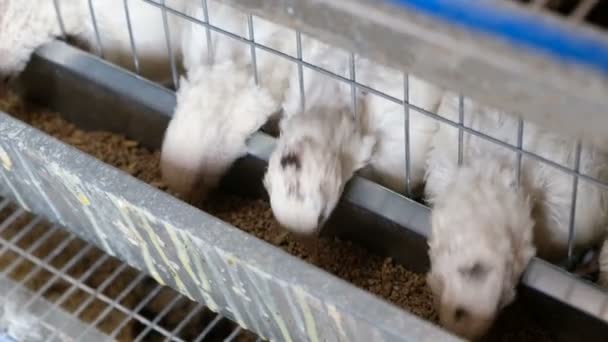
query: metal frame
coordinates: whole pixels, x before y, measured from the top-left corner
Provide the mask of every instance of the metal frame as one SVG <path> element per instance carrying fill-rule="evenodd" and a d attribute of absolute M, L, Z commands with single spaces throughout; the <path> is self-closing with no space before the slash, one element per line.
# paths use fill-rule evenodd
<path fill-rule="evenodd" d="M 6 117 L 1 120 L 7 122 L 0 144 L 15 166 L 13 171 L 1 170 L 0 187 L 6 192 L 14 190 L 12 198 L 21 198 L 25 206 L 52 218 L 72 222 L 73 231 L 103 247 L 105 242 L 118 257 L 159 277 L 170 285 L 208 303 L 211 297 L 216 309 L 267 338 L 282 336 L 280 325 L 255 320 L 265 314 L 276 320 L 269 310 L 278 308 L 289 332 L 304 333 L 308 325 L 300 319 L 310 307 L 318 337 L 336 338 L 335 333 L 343 331 L 353 340 L 366 340 L 381 330 L 388 335 L 432 340 L 447 337 L 424 324 L 416 338 L 411 333 L 411 328 L 418 325 L 418 320 L 284 253 L 137 181 Z M 50 106 L 81 127 L 120 132 L 153 148 L 160 146 L 164 126 L 168 123 L 175 101 L 174 93 L 57 41 L 38 50 L 22 79 L 25 93 L 32 99 Z M 328 226 L 350 228 L 323 232 L 360 242 L 376 252 L 391 256 L 411 269 L 422 272 L 429 266 L 425 239 L 429 229 L 429 208 L 360 177 L 355 177 L 349 184 L 332 220 L 337 223 Z M 580 281 L 565 271 L 535 258 L 523 276 L 521 300 L 532 310 L 539 310 L 549 326 L 563 336 L 587 334 L 590 339 L 604 336 L 608 328 L 608 294 L 593 285 Z M 256 194 L 264 194 L 261 182 L 241 181 L 261 178 L 274 143 L 265 133 L 256 133 L 248 143 L 249 155 L 238 162 L 224 184 L 227 190 Z M 251 303 L 229 290 L 222 292 L 191 277 L 177 251 L 186 247 L 189 252 L 188 259 L 192 266 L 195 259 L 203 260 L 202 271 L 212 281 L 243 282 L 248 294 L 254 294 Z M 103 235 L 118 234 L 126 235 L 124 231 L 116 232 L 116 222 L 123 222 L 131 239 L 138 242 L 138 247 L 113 239 L 104 239 L 95 233 L 95 226 L 103 226 L 112 219 Z M 157 253 L 154 241 L 172 242 L 171 233 L 178 232 L 178 247 L 164 249 L 166 259 Z M 47 184 L 52 195 L 61 195 L 59 204 L 50 205 L 41 194 L 46 187 L 35 187 L 35 180 Z M 15 180 L 23 165 L 36 165 L 29 179 Z M 554 315 L 577 322 L 569 325 L 557 324 L 546 310 L 550 306 Z M 338 328 L 335 318 L 326 315 L 334 310 L 342 316 L 342 331 Z M 95 204 L 90 218 L 81 215 L 87 203 Z M 57 177 L 58 170 L 47 173 L 50 161 L 68 177 Z M 109 112 L 114 113 L 116 120 L 99 120 Z M 364 312 L 366 325 L 359 325 L 359 315 Z M 268 295 L 279 297 L 278 301 L 267 302 Z M 17 136 L 8 133 L 19 134 L 24 143 L 16 143 Z M 181 283 L 171 279 L 170 274 L 178 275 Z M 79 201 L 79 194 L 84 194 L 88 200 Z M 43 84 L 60 84 L 50 89 Z M 144 262 L 148 256 L 157 263 Z M 297 301 L 303 295 L 307 304 Z M 146 223 L 150 224 L 150 232 L 144 229 Z M 356 303 L 348 302 L 357 296 Z"/>
<path fill-rule="evenodd" d="M 10 208 L 8 199 L 0 202 L 0 212 L 13 211 L 5 219 L 0 220 L 0 257 L 7 262 L 0 267 L 0 309 L 13 305 L 18 313 L 27 313 L 35 318 L 40 328 L 40 341 L 64 341 L 69 340 L 104 341 L 116 338 L 128 323 L 138 323 L 144 327 L 139 334 L 141 339 L 152 333 L 161 336 L 169 341 L 185 342 L 180 333 L 196 315 L 209 313 L 202 303 L 188 307 L 182 306 L 184 317 L 175 327 L 160 323 L 163 317 L 162 312 L 152 318 L 145 317 L 141 311 L 163 291 L 175 302 L 189 300 L 183 295 L 153 282 L 145 273 L 137 272 L 126 265 L 79 239 L 73 234 L 43 221 L 41 217 L 28 215 L 22 208 Z M 244 332 L 236 323 L 221 333 L 214 328 L 225 317 L 216 314 L 208 323 L 197 326 L 197 332 L 203 337 L 211 332 L 223 334 L 229 342 Z M 133 297 L 134 304 L 123 304 L 123 300 L 137 287 L 146 287 L 147 281 L 152 285 L 150 293 L 142 297 Z M 80 319 L 94 303 L 103 305 L 90 322 L 84 322 Z M 103 329 L 97 327 L 113 313 L 121 313 L 122 317 Z M 90 281 L 93 275 L 100 277 L 103 271 L 112 273 L 96 287 L 92 287 Z M 85 296 L 76 307 L 71 307 L 67 302 L 78 292 Z M 105 292 L 117 280 L 124 284 L 115 295 Z M 77 264 L 82 268 L 83 263 L 88 263 L 83 273 L 73 270 Z M 21 267 L 23 273 L 13 273 Z M 51 299 L 54 291 L 58 297 Z M 171 311 L 170 306 L 163 313 Z M 61 289 L 50 291 L 55 287 Z"/>

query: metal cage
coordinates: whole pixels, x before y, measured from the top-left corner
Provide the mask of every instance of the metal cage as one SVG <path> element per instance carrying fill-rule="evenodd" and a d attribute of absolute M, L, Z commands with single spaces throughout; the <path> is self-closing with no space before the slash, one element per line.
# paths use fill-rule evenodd
<path fill-rule="evenodd" d="M 129 5 L 134 1 L 142 1 L 160 12 L 165 35 L 172 86 L 178 88 L 180 70 L 170 33 L 169 16 L 201 25 L 210 34 L 220 34 L 250 47 L 253 61 L 258 53 L 269 53 L 297 64 L 298 70 L 313 70 L 350 85 L 353 92 L 363 90 L 402 106 L 406 117 L 414 112 L 459 129 L 461 146 L 464 133 L 500 145 L 517 155 L 550 165 L 573 178 L 572 203 L 576 203 L 578 179 L 608 190 L 607 183 L 579 172 L 580 144 L 603 142 L 608 121 L 603 113 L 608 86 L 608 41 L 600 16 L 605 4 L 594 0 L 573 1 L 567 6 L 551 1 L 485 1 L 397 0 L 382 2 L 367 0 L 340 1 L 296 0 L 225 0 L 247 13 L 249 34 L 244 38 L 215 25 L 206 0 L 201 1 L 204 18 L 195 18 L 173 8 L 167 0 L 124 0 L 117 9 L 125 17 L 130 38 L 133 74 L 58 41 L 39 48 L 20 80 L 26 96 L 59 111 L 79 127 L 119 132 L 152 148 L 158 148 L 175 103 L 174 92 L 136 76 L 140 71 L 137 36 L 132 30 Z M 231 227 L 225 223 L 152 188 L 3 114 L 0 118 L 0 191 L 25 209 L 47 217 L 109 253 L 238 323 L 271 341 L 345 341 L 452 340 L 456 337 Z M 353 177 L 332 220 L 340 223 L 324 233 L 354 240 L 383 255 L 388 255 L 411 269 L 422 273 L 428 266 L 425 241 L 429 228 L 429 208 L 402 194 L 396 194 L 360 176 Z M 598 340 L 608 332 L 608 296 L 606 292 L 543 260 L 533 259 L 522 280 L 521 299 L 532 310 L 539 310 L 561 340 L 583 336 Z M 509 144 L 463 125 L 467 109 L 461 106 L 460 120 L 455 122 L 411 104 L 407 94 L 408 71 L 487 104 L 521 115 L 516 145 Z M 398 98 L 358 82 L 354 61 L 348 78 L 308 62 L 302 54 L 302 33 L 352 51 L 350 58 L 360 54 L 404 71 L 404 97 Z M 561 165 L 522 147 L 526 120 L 581 139 L 574 165 Z M 243 178 L 261 177 L 274 143 L 270 136 L 260 131 L 248 141 L 249 154 L 232 169 L 227 187 L 235 191 L 261 194 L 261 184 L 244 183 Z M 297 51 L 295 57 L 261 44 L 255 40 L 255 18 L 267 19 L 293 28 Z M 103 59 L 104 49 L 95 17 L 95 0 L 88 1 L 97 44 L 91 49 Z M 54 0 L 59 25 L 63 28 L 60 0 Z M 115 121 L 98 119 L 111 111 Z M 44 84 L 60 84 L 49 90 Z M 570 232 L 576 234 L 571 217 Z"/>

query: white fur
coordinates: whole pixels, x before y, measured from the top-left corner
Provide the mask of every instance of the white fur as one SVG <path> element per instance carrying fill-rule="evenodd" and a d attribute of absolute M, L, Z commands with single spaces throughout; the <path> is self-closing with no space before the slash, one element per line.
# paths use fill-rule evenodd
<path fill-rule="evenodd" d="M 406 189 L 406 171 L 405 110 L 403 106 L 395 103 L 376 95 L 370 94 L 366 97 L 367 117 L 365 121 L 366 130 L 375 136 L 377 140 L 377 145 L 370 164 L 365 175 L 369 178 L 397 192 L 404 193 Z M 410 185 L 412 190 L 420 190 L 423 184 L 424 177 L 426 156 L 430 147 L 430 139 L 438 128 L 438 122 L 434 119 L 426 117 L 410 108 L 409 113 L 409 142 L 410 164 Z M 361 82 L 375 89 L 400 99 L 404 98 L 404 80 L 403 73 L 365 60 L 360 65 Z M 435 113 L 438 108 L 442 93 L 441 89 L 411 75 L 408 83 L 409 101 L 415 105 L 428 111 Z"/>
<path fill-rule="evenodd" d="M 202 200 L 207 192 L 215 186 L 234 161 L 246 153 L 246 140 L 265 123 L 269 116 L 278 109 L 278 105 L 266 90 L 255 85 L 246 67 L 227 62 L 210 66 L 202 66 L 190 71 L 188 79 L 183 79 L 177 95 L 177 107 L 173 117 L 166 131 L 161 153 L 161 167 L 163 178 L 171 189 L 187 199 L 196 202 Z"/>
<path fill-rule="evenodd" d="M 515 170 L 516 154 L 492 143 L 465 133 L 463 141 L 463 166 L 458 168 L 458 130 L 443 124 L 432 140 L 432 148 L 427 159 L 426 194 L 432 206 L 432 232 L 429 242 L 432 267 L 429 276 L 429 283 L 439 301 L 441 321 L 448 328 L 467 337 L 481 336 L 493 321 L 498 310 L 513 300 L 517 283 L 525 267 L 537 248 L 540 255 L 549 258 L 563 256 L 567 245 L 572 182 L 571 177 L 550 166 L 524 158 L 522 165 L 521 182 L 518 188 Z M 577 246 L 587 246 L 603 236 L 606 222 L 606 193 L 582 180 L 579 185 L 575 224 Z M 517 120 L 513 117 L 466 100 L 464 125 L 511 144 L 516 144 Z M 559 164 L 573 165 L 575 143 L 569 139 L 548 133 L 526 122 L 523 147 Z M 580 171 L 594 177 L 605 178 L 606 156 L 590 148 L 583 148 Z M 452 93 L 445 95 L 438 113 L 454 121 L 458 121 L 458 97 Z M 473 280 L 460 270 L 479 262 L 489 271 L 482 279 Z M 469 313 L 456 322 L 454 318 L 457 307 Z"/>
<path fill-rule="evenodd" d="M 281 123 L 281 135 L 271 156 L 264 184 L 269 194 L 273 212 L 278 221 L 287 229 L 300 235 L 314 235 L 329 217 L 339 199 L 345 184 L 356 171 L 367 164 L 371 156 L 375 142 L 374 137 L 363 132 L 359 118 L 354 117 L 350 87 L 342 82 L 333 80 L 314 71 L 308 71 L 304 73 L 305 107 L 301 108 L 300 103 L 299 80 L 297 73 L 292 76 L 284 105 L 285 116 Z M 315 65 L 321 65 L 327 69 L 335 68 L 344 74 L 347 70 L 347 64 L 338 59 L 335 51 L 320 48 L 314 58 Z"/>
<path fill-rule="evenodd" d="M 35 49 L 61 35 L 53 1 L 23 0 L 0 0 L 0 57 L 0 75 L 15 76 L 23 70 Z M 130 1 L 130 16 L 142 73 L 146 77 L 161 81 L 166 80 L 170 73 L 161 13 L 157 8 L 141 1 Z M 104 54 L 109 61 L 133 70 L 130 41 L 122 5 L 111 1 L 93 1 Z M 92 48 L 97 44 L 88 5 L 86 0 L 59 1 L 66 34 Z M 176 29 L 170 31 L 173 41 L 180 32 L 180 24 L 174 16 L 169 16 L 169 26 Z M 184 10 L 188 0 L 175 0 L 173 5 L 179 10 Z"/>

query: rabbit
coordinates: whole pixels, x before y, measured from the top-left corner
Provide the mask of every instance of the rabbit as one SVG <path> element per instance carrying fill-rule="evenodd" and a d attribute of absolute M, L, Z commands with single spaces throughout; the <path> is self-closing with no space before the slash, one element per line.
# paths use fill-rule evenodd
<path fill-rule="evenodd" d="M 279 106 L 268 90 L 255 84 L 247 67 L 227 61 L 223 63 L 208 65 L 201 65 L 189 71 L 187 78 L 183 78 L 177 94 L 177 107 L 166 131 L 161 150 L 161 170 L 163 178 L 170 190 L 175 192 L 182 198 L 194 204 L 200 204 L 206 196 L 219 182 L 234 161 L 246 154 L 246 140 L 265 123 L 270 115 L 278 110 Z"/>
<path fill-rule="evenodd" d="M 350 86 L 332 79 L 313 70 L 306 70 L 304 74 L 304 87 L 305 93 L 304 108 L 300 100 L 299 78 L 297 72 L 292 75 L 283 108 L 284 116 L 280 123 L 280 136 L 270 157 L 263 183 L 269 195 L 273 214 L 280 224 L 289 231 L 300 236 L 316 236 L 336 206 L 345 185 L 355 172 L 365 166 L 371 157 L 375 144 L 375 138 L 363 132 L 359 119 L 353 113 L 353 105 Z M 341 60 L 333 49 L 320 47 L 313 57 L 314 63 L 327 69 L 338 68 L 342 74 L 347 72 L 348 64 Z M 360 96 L 356 101 L 362 102 Z"/>
<path fill-rule="evenodd" d="M 0 75 L 5 83 L 13 79 L 24 70 L 34 50 L 62 35 L 52 0 L 0 0 L 0 69 Z M 129 1 L 131 23 L 142 75 L 155 81 L 162 82 L 170 78 L 169 58 L 160 9 L 141 1 Z M 125 14 L 117 2 L 99 1 L 92 4 L 94 10 L 104 57 L 109 61 L 134 71 L 129 33 Z M 69 1 L 58 1 L 66 35 L 91 50 L 95 50 L 97 40 L 88 4 L 86 0 L 73 0 Z M 174 42 L 181 32 L 182 22 L 175 16 L 168 15 L 170 39 Z M 186 0 L 173 0 L 172 5 L 177 10 L 184 11 L 193 4 Z"/>
<path fill-rule="evenodd" d="M 458 129 L 442 124 L 431 140 L 431 148 L 427 157 L 425 196 L 431 207 L 431 234 L 428 242 L 431 267 L 427 277 L 428 283 L 438 303 L 441 323 L 450 330 L 464 337 L 473 339 L 483 336 L 491 325 L 499 311 L 514 300 L 518 281 L 532 257 L 536 255 L 552 260 L 565 256 L 567 247 L 572 185 L 572 177 L 551 166 L 526 158 L 522 160 L 520 176 L 515 170 L 517 163 L 516 154 L 496 144 L 466 133 L 463 139 L 463 154 L 462 165 L 458 166 Z M 606 221 L 606 192 L 587 182 L 580 181 L 575 220 L 575 247 L 587 247 L 603 238 Z M 466 111 L 464 125 L 510 144 L 517 144 L 518 118 L 467 100 L 463 103 Z M 552 134 L 526 122 L 523 143 L 525 149 L 562 165 L 573 165 L 576 143 L 570 139 Z M 606 156 L 591 147 L 585 146 L 581 155 L 580 172 L 594 177 L 605 178 Z M 458 119 L 459 98 L 455 93 L 445 93 L 438 114 L 454 121 Z"/>

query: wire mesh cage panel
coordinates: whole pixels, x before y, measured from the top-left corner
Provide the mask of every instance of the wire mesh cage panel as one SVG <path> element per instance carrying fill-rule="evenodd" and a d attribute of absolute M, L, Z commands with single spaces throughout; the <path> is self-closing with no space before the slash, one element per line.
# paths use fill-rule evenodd
<path fill-rule="evenodd" d="M 110 340 L 133 341 L 258 341 L 257 337 L 227 319 L 208 310 L 204 304 L 194 302 L 170 288 L 160 285 L 147 275 L 132 268 L 64 230 L 18 208 L 4 199 L 1 203 L 0 246 L 1 250 L 0 261 L 2 297 L 2 328 L 10 338 L 32 341 L 67 341 L 71 340 L 94 341 Z M 17 332 L 18 336 L 11 336 L 20 325 L 25 325 L 27 332 Z"/>

